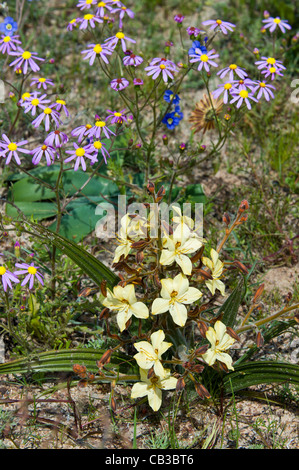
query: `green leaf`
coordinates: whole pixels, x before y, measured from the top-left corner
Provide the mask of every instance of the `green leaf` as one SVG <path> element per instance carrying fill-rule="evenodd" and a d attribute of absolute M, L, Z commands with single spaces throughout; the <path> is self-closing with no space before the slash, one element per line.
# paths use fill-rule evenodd
<path fill-rule="evenodd" d="M 26 374 L 32 372 L 42 372 L 46 373 L 51 372 L 72 372 L 74 364 L 86 365 L 87 371 L 95 373 L 99 370 L 96 363 L 106 351 L 104 349 L 82 348 L 77 349 L 55 350 L 36 354 L 28 358 L 21 358 L 0 364 L 0 374 Z M 116 369 L 124 374 L 134 374 L 138 373 L 138 367 L 135 366 L 135 362 L 132 362 L 131 358 L 123 354 L 119 353 L 112 356 L 110 363 L 105 366 L 108 369 Z M 134 382 L 134 377 L 129 378 Z"/>
<path fill-rule="evenodd" d="M 222 315 L 222 322 L 227 326 L 232 328 L 234 327 L 239 307 L 245 294 L 244 283 L 243 279 L 241 279 L 237 286 L 223 304 L 219 309 L 217 315 L 218 316 Z"/>
<path fill-rule="evenodd" d="M 251 386 L 264 384 L 285 383 L 283 382 L 299 385 L 299 366 L 296 364 L 282 362 L 266 361 L 257 361 L 234 366 L 235 370 L 223 376 L 223 383 L 224 391 L 228 394 L 242 390 Z"/>
<path fill-rule="evenodd" d="M 57 215 L 57 209 L 55 204 L 50 202 L 25 202 L 17 201 L 16 205 L 22 212 L 27 218 L 33 218 L 36 220 L 41 220 L 53 217 Z M 6 214 L 11 217 L 15 217 L 17 218 L 19 214 L 16 208 L 8 203 L 6 206 Z"/>

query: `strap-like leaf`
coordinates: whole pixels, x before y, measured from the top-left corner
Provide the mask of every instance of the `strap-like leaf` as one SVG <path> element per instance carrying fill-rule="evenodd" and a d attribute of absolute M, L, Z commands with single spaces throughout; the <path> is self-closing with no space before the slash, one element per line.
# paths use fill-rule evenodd
<path fill-rule="evenodd" d="M 222 315 L 222 322 L 227 326 L 233 328 L 235 323 L 238 312 L 239 307 L 244 296 L 245 292 L 243 278 L 233 291 L 220 308 L 217 315 L 218 316 Z"/>

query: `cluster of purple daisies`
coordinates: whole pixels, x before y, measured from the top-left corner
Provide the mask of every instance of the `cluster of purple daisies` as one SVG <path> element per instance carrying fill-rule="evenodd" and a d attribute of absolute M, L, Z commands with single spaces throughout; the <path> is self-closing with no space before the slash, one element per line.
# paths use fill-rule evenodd
<path fill-rule="evenodd" d="M 12 283 L 21 283 L 22 287 L 28 284 L 29 289 L 33 289 L 35 281 L 39 282 L 43 287 L 44 283 L 44 276 L 39 272 L 39 266 L 36 266 L 34 262 L 30 263 L 16 263 L 14 267 L 19 268 L 13 272 L 12 272 L 3 264 L 0 265 L 0 276 L 2 283 L 3 288 L 6 293 L 8 288 L 12 289 Z M 20 277 L 24 277 L 21 280 Z"/>

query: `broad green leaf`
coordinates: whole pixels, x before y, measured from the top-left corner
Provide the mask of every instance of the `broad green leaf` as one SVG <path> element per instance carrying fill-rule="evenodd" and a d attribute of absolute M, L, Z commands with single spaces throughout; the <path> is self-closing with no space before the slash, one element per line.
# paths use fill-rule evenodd
<path fill-rule="evenodd" d="M 55 217 L 57 213 L 57 209 L 55 204 L 50 202 L 23 202 L 19 201 L 15 204 L 27 218 L 33 218 L 36 220 L 41 220 L 53 217 Z M 18 217 L 18 213 L 17 209 L 8 203 L 6 206 L 6 214 L 11 217 Z"/>

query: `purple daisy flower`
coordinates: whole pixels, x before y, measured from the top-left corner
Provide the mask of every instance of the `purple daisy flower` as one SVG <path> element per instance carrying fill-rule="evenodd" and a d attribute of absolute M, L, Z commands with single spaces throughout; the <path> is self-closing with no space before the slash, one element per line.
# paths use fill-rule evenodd
<path fill-rule="evenodd" d="M 73 18 L 75 19 L 70 20 L 67 26 L 67 30 L 70 31 L 71 31 L 78 26 L 77 18 Z"/>
<path fill-rule="evenodd" d="M 49 166 L 54 163 L 56 155 L 58 157 L 56 149 L 45 144 L 44 144 L 40 146 L 39 146 L 31 151 L 31 155 L 33 156 L 32 161 L 34 165 L 40 164 L 39 163 L 43 157 L 45 157 L 47 165 L 48 166 Z"/>
<path fill-rule="evenodd" d="M 69 112 L 67 108 L 66 103 L 63 99 L 58 99 L 60 98 L 56 99 L 56 103 L 53 105 L 53 109 L 54 109 L 60 113 L 62 109 L 64 112 L 66 117 L 69 117 Z"/>
<path fill-rule="evenodd" d="M 97 7 L 98 7 L 95 14 L 100 17 L 105 17 L 106 15 L 105 9 L 106 9 L 110 12 L 112 11 L 112 7 L 108 4 L 112 2 L 102 2 L 102 1 L 98 3 Z"/>
<path fill-rule="evenodd" d="M 122 111 L 118 112 L 119 111 L 115 111 L 107 110 L 108 114 L 109 113 L 107 117 L 106 118 L 106 122 L 109 118 L 111 124 L 121 124 L 124 122 L 128 122 L 127 118 L 124 113 L 127 110 L 123 109 Z"/>
<path fill-rule="evenodd" d="M 0 156 L 6 158 L 6 164 L 9 164 L 13 156 L 18 165 L 22 164 L 18 155 L 18 152 L 29 154 L 30 150 L 19 148 L 28 143 L 28 141 L 26 140 L 21 141 L 17 143 L 10 141 L 10 139 L 4 134 L 2 134 L 2 141 L 0 141 L 0 147 L 1 145 L 2 149 L 0 152 Z"/>
<path fill-rule="evenodd" d="M 243 90 L 233 90 L 231 94 L 232 94 L 233 98 L 230 102 L 231 103 L 233 103 L 237 101 L 236 107 L 239 108 L 240 108 L 243 102 L 244 101 L 246 105 L 249 110 L 251 109 L 251 104 L 249 100 L 252 100 L 256 102 L 259 101 L 253 96 L 254 95 L 246 90 L 242 89 Z"/>
<path fill-rule="evenodd" d="M 45 108 L 41 114 L 33 121 L 32 120 L 32 124 L 36 129 L 40 126 L 43 121 L 44 123 L 46 132 L 50 129 L 50 125 L 53 121 L 55 123 L 58 128 L 61 123 L 60 116 L 59 112 L 58 112 L 53 109 L 53 105 L 50 106 Z"/>
<path fill-rule="evenodd" d="M 130 51 L 129 52 L 129 53 L 125 55 L 124 59 L 123 57 L 123 62 L 125 66 L 133 66 L 137 67 L 138 66 L 143 62 L 143 58 L 139 56 L 136 55 Z"/>
<path fill-rule="evenodd" d="M 198 37 L 203 31 L 196 27 L 191 26 L 186 29 L 186 31 L 188 35 L 193 37 L 194 38 Z"/>
<path fill-rule="evenodd" d="M 225 82 L 227 83 L 220 84 L 215 91 L 212 92 L 213 97 L 216 99 L 223 93 L 223 102 L 225 105 L 228 101 L 230 93 L 233 88 L 233 84 L 230 82 Z"/>
<path fill-rule="evenodd" d="M 269 68 L 261 71 L 262 72 L 260 73 L 265 75 L 265 78 L 271 77 L 271 80 L 273 80 L 277 77 L 275 76 L 283 76 L 280 69 L 274 66 L 273 66 Z"/>
<path fill-rule="evenodd" d="M 190 63 L 194 63 L 199 62 L 198 69 L 196 70 L 201 71 L 203 67 L 207 72 L 211 71 L 209 66 L 218 67 L 218 64 L 212 59 L 218 58 L 220 54 L 216 54 L 214 48 L 210 51 L 205 53 L 193 55 L 190 55 Z"/>
<path fill-rule="evenodd" d="M 18 46 L 17 45 L 22 43 L 16 38 L 19 38 L 19 35 L 11 36 L 7 35 L 3 35 L 1 36 L 0 45 L 0 51 L 2 54 L 6 54 L 10 55 L 11 51 L 16 51 Z"/>
<path fill-rule="evenodd" d="M 274 95 L 271 89 L 274 89 L 275 91 L 275 87 L 262 81 L 258 81 L 258 83 L 257 87 L 253 90 L 254 94 L 257 90 L 258 92 L 258 93 L 256 97 L 259 100 L 263 95 L 267 102 L 268 101 L 272 98 L 273 99 L 274 99 Z"/>
<path fill-rule="evenodd" d="M 22 286 L 26 285 L 29 281 L 29 289 L 32 289 L 34 284 L 35 278 L 42 285 L 44 285 L 43 278 L 44 276 L 40 273 L 38 271 L 39 267 L 38 266 L 34 266 L 34 263 L 29 264 L 25 263 L 17 263 L 14 265 L 18 268 L 22 268 L 21 269 L 14 272 L 14 275 L 19 275 L 26 274 L 26 275 L 21 284 L 21 286 Z"/>
<path fill-rule="evenodd" d="M 14 70 L 21 69 L 23 65 L 23 74 L 26 75 L 29 67 L 33 72 L 37 72 L 41 68 L 36 64 L 36 60 L 40 61 L 44 61 L 44 59 L 38 57 L 35 52 L 31 52 L 23 50 L 21 47 L 17 47 L 18 51 L 14 51 L 10 53 L 11 56 L 15 56 L 19 57 L 10 64 L 10 66 L 14 66 Z"/>
<path fill-rule="evenodd" d="M 109 55 L 113 54 L 113 50 L 106 46 L 108 45 L 94 44 L 89 44 L 91 45 L 87 45 L 88 49 L 86 49 L 81 52 L 82 54 L 86 54 L 83 60 L 88 60 L 89 58 L 89 65 L 93 65 L 94 61 L 95 61 L 96 57 L 100 57 L 106 64 L 110 64 L 106 56 Z"/>
<path fill-rule="evenodd" d="M 243 78 L 245 79 L 235 80 L 234 79 L 232 83 L 234 88 L 235 89 L 239 91 L 243 89 L 246 90 L 247 88 L 251 91 L 253 91 L 257 84 L 257 82 L 252 80 L 247 77 Z"/>
<path fill-rule="evenodd" d="M 96 4 L 96 0 L 79 0 L 78 4 L 76 6 L 81 10 L 87 9 L 91 8 L 91 6 Z"/>
<path fill-rule="evenodd" d="M 110 155 L 107 149 L 106 148 L 104 143 L 103 143 L 99 140 L 94 140 L 90 145 L 90 151 L 91 149 L 94 153 L 95 162 L 96 160 L 97 162 L 97 158 L 99 151 L 100 151 L 106 164 L 107 164 L 107 157 L 110 158 Z"/>
<path fill-rule="evenodd" d="M 175 72 L 178 70 L 175 64 L 171 61 L 167 59 L 163 58 L 156 58 L 151 61 L 149 66 L 144 69 L 147 73 L 148 76 L 152 76 L 153 81 L 154 80 L 161 74 L 164 82 L 167 83 L 169 77 L 172 81 L 174 77 L 173 72 Z"/>
<path fill-rule="evenodd" d="M 80 30 L 85 29 L 87 29 L 89 25 L 91 28 L 95 28 L 97 22 L 98 23 L 103 23 L 103 20 L 95 15 L 93 14 L 87 14 L 82 18 L 78 18 L 76 22 L 80 24 L 79 28 Z"/>
<path fill-rule="evenodd" d="M 122 31 L 118 31 L 114 36 L 108 38 L 103 42 L 106 42 L 108 47 L 114 49 L 120 41 L 123 52 L 126 52 L 127 48 L 126 41 L 133 43 L 136 43 L 136 41 L 126 36 L 125 35 Z"/>
<path fill-rule="evenodd" d="M 71 135 L 74 137 L 77 137 L 78 143 L 81 143 L 83 139 L 89 137 L 89 133 L 92 127 L 91 124 L 85 124 L 87 125 L 83 125 L 79 126 L 71 131 Z"/>
<path fill-rule="evenodd" d="M 47 86 L 54 86 L 54 82 L 51 80 L 43 77 L 37 78 L 33 78 L 30 84 L 30 86 L 34 86 L 36 85 L 39 90 L 41 87 L 45 90 L 47 90 Z"/>
<path fill-rule="evenodd" d="M 277 60 L 276 59 L 272 57 L 268 57 L 262 56 L 261 59 L 263 60 L 256 61 L 255 64 L 259 70 L 263 69 L 267 69 L 268 70 L 269 68 L 274 66 L 275 68 L 284 70 L 286 69 L 283 65 L 281 61 Z"/>
<path fill-rule="evenodd" d="M 69 141 L 67 140 L 69 140 L 67 135 L 61 131 L 57 129 L 49 133 L 44 142 L 44 144 L 49 145 L 47 146 L 58 148 L 63 147 L 61 146 Z"/>
<path fill-rule="evenodd" d="M 234 74 L 238 75 L 241 79 L 244 79 L 247 75 L 247 73 L 240 67 L 235 64 L 230 64 L 229 66 L 219 71 L 217 74 L 221 79 L 224 78 L 229 72 L 229 76 L 228 80 L 232 82 L 234 78 Z"/>
<path fill-rule="evenodd" d="M 110 139 L 112 135 L 116 135 L 109 128 L 106 123 L 106 121 L 101 120 L 99 116 L 97 114 L 95 117 L 95 122 L 94 126 L 92 126 L 88 133 L 88 137 L 97 138 L 95 139 L 100 139 L 102 133 L 104 134 L 106 138 Z"/>
<path fill-rule="evenodd" d="M 282 33 L 285 33 L 287 28 L 287 30 L 291 30 L 291 26 L 289 25 L 287 20 L 282 20 L 278 17 L 274 18 L 273 17 L 269 17 L 269 18 L 263 20 L 264 26 L 265 29 L 269 28 L 269 30 L 272 34 L 278 26 Z"/>
<path fill-rule="evenodd" d="M 70 162 L 75 159 L 76 161 L 75 162 L 74 171 L 78 171 L 80 164 L 84 172 L 85 170 L 86 172 L 86 165 L 85 158 L 89 159 L 91 162 L 91 164 L 93 164 L 97 161 L 98 161 L 94 155 L 94 152 L 89 143 L 87 146 L 80 147 L 75 143 L 73 143 L 74 149 L 70 150 L 68 150 L 65 152 L 71 155 L 63 161 L 66 163 Z"/>
<path fill-rule="evenodd" d="M 129 85 L 129 81 L 127 79 L 123 78 L 116 78 L 118 79 L 113 79 L 110 83 L 111 88 L 115 90 L 116 91 L 120 91 L 124 89 Z"/>
<path fill-rule="evenodd" d="M 31 111 L 32 116 L 35 116 L 36 112 L 38 108 L 43 109 L 45 109 L 47 103 L 51 103 L 49 99 L 46 99 L 47 95 L 45 94 L 41 95 L 41 93 L 36 91 L 31 94 L 29 98 L 26 98 L 23 102 L 21 106 L 24 107 L 24 113 L 27 113 Z"/>
<path fill-rule="evenodd" d="M 133 19 L 135 15 L 133 11 L 130 9 L 121 4 L 119 4 L 119 7 L 113 10 L 112 11 L 113 15 L 115 13 L 119 13 L 119 26 L 120 30 L 122 28 L 123 20 L 123 19 L 126 14 L 129 18 Z"/>
<path fill-rule="evenodd" d="M 11 272 L 4 267 L 6 266 L 1 265 L 0 268 L 0 274 L 3 286 L 4 291 L 6 292 L 8 287 L 12 289 L 12 285 L 11 282 L 18 283 L 20 282 L 16 275 Z"/>
<path fill-rule="evenodd" d="M 140 86 L 144 84 L 143 80 L 139 78 L 134 78 L 133 83 L 135 86 Z"/>
<path fill-rule="evenodd" d="M 217 19 L 218 20 L 208 20 L 201 23 L 205 26 L 210 26 L 210 30 L 215 30 L 213 29 L 219 28 L 223 34 L 227 34 L 229 30 L 230 31 L 233 31 L 233 28 L 237 27 L 234 24 Z"/>

